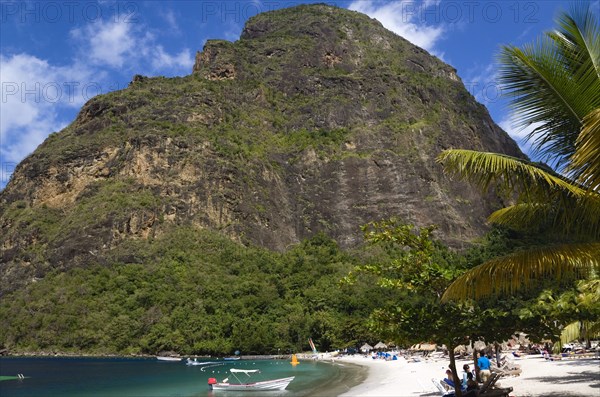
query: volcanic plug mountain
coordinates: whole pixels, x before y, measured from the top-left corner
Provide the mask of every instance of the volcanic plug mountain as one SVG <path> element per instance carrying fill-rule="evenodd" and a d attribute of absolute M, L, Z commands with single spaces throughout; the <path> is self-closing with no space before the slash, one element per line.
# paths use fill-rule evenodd
<path fill-rule="evenodd" d="M 261 14 L 249 19 L 238 41 L 211 40 L 197 55 L 191 75 L 181 78 L 135 76 L 127 89 L 91 98 L 68 128 L 53 134 L 17 167 L 9 184 L 0 194 L 1 293 L 44 276 L 51 269 L 63 270 L 92 263 L 136 262 L 128 244 L 164 237 L 185 226 L 217 232 L 238 242 L 283 251 L 291 245 L 322 231 L 344 247 L 355 247 L 362 242 L 360 225 L 393 216 L 419 226 L 437 224 L 440 238 L 454 246 L 462 246 L 486 231 L 485 217 L 502 203 L 446 176 L 434 159 L 442 150 L 453 147 L 495 152 L 524 157 L 513 140 L 492 121 L 486 109 L 473 98 L 451 67 L 383 27 L 380 23 L 360 13 L 323 5 L 305 5 Z"/>

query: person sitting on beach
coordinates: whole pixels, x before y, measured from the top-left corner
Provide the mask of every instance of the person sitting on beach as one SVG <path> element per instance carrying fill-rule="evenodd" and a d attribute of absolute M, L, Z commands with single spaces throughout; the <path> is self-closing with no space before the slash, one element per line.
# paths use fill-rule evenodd
<path fill-rule="evenodd" d="M 443 384 L 444 383 L 448 386 L 449 390 L 453 390 L 457 387 L 454 381 L 454 377 L 451 369 L 447 369 L 446 372 L 446 376 L 443 380 Z M 463 394 L 464 397 L 476 397 L 476 393 L 472 393 L 470 394 Z M 463 392 L 466 392 L 467 390 L 465 385 L 461 384 L 460 387 Z"/>
<path fill-rule="evenodd" d="M 469 364 L 465 364 L 464 366 L 463 364 L 462 383 L 462 387 L 465 388 L 467 387 L 468 381 L 470 379 L 474 379 L 474 374 L 470 369 L 470 368 Z"/>
<path fill-rule="evenodd" d="M 477 366 L 481 380 L 484 384 L 488 378 L 491 374 L 490 367 L 491 369 L 491 364 L 490 360 L 486 357 L 483 351 L 479 352 L 480 357 L 477 361 Z"/>
<path fill-rule="evenodd" d="M 443 380 L 444 382 L 454 389 L 455 387 L 454 378 L 451 370 L 447 368 L 446 372 L 446 376 Z"/>
<path fill-rule="evenodd" d="M 474 380 L 472 373 L 471 376 L 469 380 L 468 381 L 467 387 L 463 392 L 463 397 L 477 397 L 479 394 L 479 387 L 478 383 Z"/>
<path fill-rule="evenodd" d="M 479 386 L 477 382 L 475 381 L 473 373 L 468 373 L 468 377 L 466 385 L 466 390 L 468 391 L 475 390 L 479 390 Z"/>
<path fill-rule="evenodd" d="M 454 377 L 451 369 L 447 369 L 446 372 L 446 376 L 443 380 L 443 382 L 444 382 L 453 389 L 455 389 L 455 386 Z M 460 384 L 461 390 L 465 390 L 465 386 L 461 384 L 461 386 Z"/>

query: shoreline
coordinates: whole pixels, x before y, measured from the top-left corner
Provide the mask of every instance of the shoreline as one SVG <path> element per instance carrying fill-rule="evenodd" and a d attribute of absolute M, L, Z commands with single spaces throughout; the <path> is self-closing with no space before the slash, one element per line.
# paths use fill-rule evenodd
<path fill-rule="evenodd" d="M 125 359 L 132 358 L 155 358 L 162 355 L 140 354 L 133 354 L 125 355 L 121 354 L 99 353 L 75 353 L 53 352 L 7 352 L 9 353 L 0 354 L 0 357 L 17 357 L 29 358 L 42 357 L 65 358 L 121 358 Z M 240 359 L 249 360 L 265 360 L 286 359 L 291 358 L 291 354 L 282 354 L 278 355 L 239 355 Z M 189 358 L 209 358 L 217 360 L 226 358 L 231 356 L 192 355 L 167 355 L 165 356 L 184 359 Z"/>
<path fill-rule="evenodd" d="M 502 377 L 498 383 L 499 387 L 514 387 L 509 396 L 530 397 L 587 397 L 600 394 L 600 360 L 595 358 L 568 359 L 556 361 L 549 361 L 540 356 L 535 355 L 514 359 L 515 364 L 521 365 L 522 372 L 520 376 Z M 339 397 L 430 397 L 439 396 L 440 392 L 435 387 L 431 379 L 441 380 L 449 363 L 449 359 L 424 359 L 419 362 L 408 362 L 403 358 L 393 361 L 375 360 L 361 356 L 348 356 L 332 359 L 336 362 L 351 363 L 362 366 L 366 376 L 361 383 L 340 394 L 329 394 Z M 473 365 L 471 360 L 457 360 L 457 367 L 461 368 L 465 364 Z"/>
<path fill-rule="evenodd" d="M 360 355 L 337 357 L 324 353 L 318 361 L 337 367 L 338 372 L 331 381 L 317 390 L 313 390 L 303 395 L 311 397 L 436 397 L 441 395 L 434 385 L 432 379 L 441 380 L 449 363 L 448 358 L 422 358 L 417 362 L 408 361 L 400 356 L 398 360 L 386 361 Z M 566 359 L 554 361 L 546 360 L 538 354 L 514 359 L 514 363 L 521 366 L 522 372 L 520 376 L 502 377 L 498 383 L 499 387 L 512 387 L 511 397 L 589 397 L 593 395 L 600 395 L 600 360 L 598 356 L 591 358 Z M 61 354 L 36 352 L 27 354 L 8 354 L 1 357 L 46 358 L 114 358 L 129 359 L 152 358 L 157 357 L 152 355 L 101 355 Z M 456 364 L 460 369 L 464 363 L 472 366 L 472 360 L 457 359 Z M 264 356 L 268 360 L 271 356 Z M 309 359 L 302 357 L 303 361 Z"/>

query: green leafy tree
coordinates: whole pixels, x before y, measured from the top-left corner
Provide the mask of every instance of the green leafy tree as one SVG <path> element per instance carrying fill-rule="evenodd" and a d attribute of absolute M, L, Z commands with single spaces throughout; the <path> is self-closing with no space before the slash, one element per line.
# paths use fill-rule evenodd
<path fill-rule="evenodd" d="M 433 238 L 434 226 L 419 229 L 393 219 L 370 223 L 362 228 L 366 239 L 374 253 L 380 251 L 366 264 L 356 266 L 343 281 L 351 283 L 364 276 L 380 288 L 391 292 L 387 302 L 373 311 L 370 317 L 371 327 L 384 337 L 404 345 L 433 341 L 445 344 L 449 351 L 450 366 L 454 375 L 458 379 L 453 351 L 459 345 L 477 340 L 496 341 L 510 337 L 518 329 L 528 332 L 534 329 L 540 329 L 539 322 L 532 316 L 523 321 L 516 309 L 521 300 L 504 301 L 501 306 L 494 303 L 487 306 L 470 301 L 460 302 L 451 301 L 442 303 L 440 300 L 449 283 L 469 266 L 465 256 L 451 252 Z M 455 395 L 460 396 L 460 385 L 456 386 Z M 472 253 L 471 258 L 478 257 Z"/>
<path fill-rule="evenodd" d="M 460 150 L 445 150 L 438 158 L 447 172 L 472 182 L 484 190 L 494 187 L 509 200 L 516 196 L 514 204 L 493 213 L 489 218 L 490 222 L 516 228 L 536 231 L 546 236 L 546 243 L 491 260 L 467 272 L 452 283 L 444 294 L 443 301 L 454 299 L 479 298 L 493 294 L 512 292 L 523 287 L 530 287 L 540 280 L 549 277 L 558 279 L 568 275 L 588 276 L 590 270 L 600 266 L 600 155 L 600 34 L 598 21 L 590 5 L 580 6 L 567 13 L 561 13 L 557 20 L 557 28 L 534 43 L 520 48 L 505 46 L 500 54 L 500 80 L 521 125 L 535 127 L 528 137 L 538 155 L 557 169 L 560 174 L 543 165 L 499 154 Z"/>

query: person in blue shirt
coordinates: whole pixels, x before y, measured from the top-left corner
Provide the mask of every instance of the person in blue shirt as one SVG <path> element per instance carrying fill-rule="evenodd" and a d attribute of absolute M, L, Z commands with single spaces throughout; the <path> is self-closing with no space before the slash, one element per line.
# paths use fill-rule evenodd
<path fill-rule="evenodd" d="M 482 350 L 479 354 L 480 357 L 477 361 L 477 366 L 481 380 L 482 382 L 486 382 L 486 381 L 489 377 L 491 374 L 490 368 L 491 366 L 490 360 L 486 357 L 483 351 Z"/>

